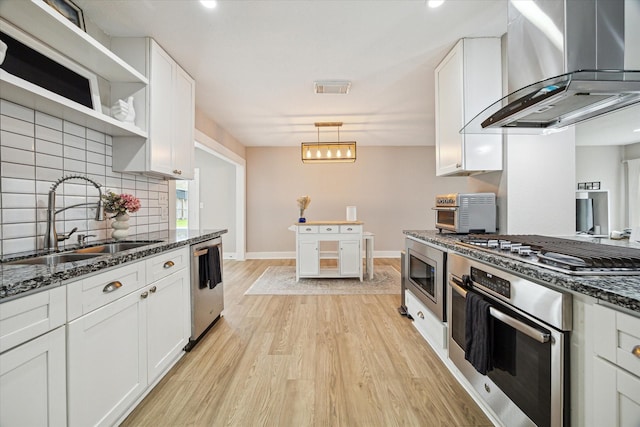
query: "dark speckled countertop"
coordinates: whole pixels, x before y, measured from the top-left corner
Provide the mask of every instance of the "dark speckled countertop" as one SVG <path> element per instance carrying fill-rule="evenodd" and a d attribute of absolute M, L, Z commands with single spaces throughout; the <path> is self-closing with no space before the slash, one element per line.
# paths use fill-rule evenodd
<path fill-rule="evenodd" d="M 437 246 L 449 251 L 453 251 L 484 262 L 505 270 L 527 278 L 538 283 L 558 288 L 563 288 L 573 292 L 589 296 L 616 306 L 622 307 L 632 311 L 640 317 L 640 275 L 601 276 L 589 275 L 577 276 L 553 271 L 522 262 L 493 253 L 473 249 L 456 243 L 457 235 L 453 234 L 439 233 L 434 230 L 403 230 L 404 234 Z"/>
<path fill-rule="evenodd" d="M 112 254 L 107 254 L 79 261 L 51 265 L 5 264 L 4 262 L 36 255 L 36 253 L 24 253 L 8 256 L 0 261 L 0 303 L 4 302 L 48 288 L 62 285 L 81 276 L 164 252 L 170 250 L 218 237 L 227 232 L 226 228 L 218 230 L 179 230 L 140 234 L 126 239 L 126 241 L 160 241 L 140 247 Z M 98 242 L 91 242 L 86 246 L 90 246 L 100 243 L 112 243 L 113 240 Z M 74 247 L 67 247 L 61 251 L 70 250 Z"/>

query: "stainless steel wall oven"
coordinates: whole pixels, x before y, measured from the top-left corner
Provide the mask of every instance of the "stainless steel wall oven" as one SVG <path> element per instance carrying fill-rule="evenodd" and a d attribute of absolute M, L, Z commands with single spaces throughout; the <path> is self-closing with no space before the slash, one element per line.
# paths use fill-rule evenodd
<path fill-rule="evenodd" d="M 446 321 L 445 300 L 445 284 L 446 252 L 443 251 L 408 237 L 406 240 L 406 248 L 405 265 L 406 277 L 405 281 L 406 289 L 410 290 L 440 321 Z"/>
<path fill-rule="evenodd" d="M 457 254 L 449 254 L 448 265 L 449 357 L 481 396 L 507 426 L 569 426 L 569 332 L 572 325 L 571 295 L 554 290 Z M 477 344 L 474 340 L 482 340 L 484 354 L 488 367 L 484 375 L 478 367 Z M 477 319 L 473 304 L 479 300 L 486 320 Z"/>

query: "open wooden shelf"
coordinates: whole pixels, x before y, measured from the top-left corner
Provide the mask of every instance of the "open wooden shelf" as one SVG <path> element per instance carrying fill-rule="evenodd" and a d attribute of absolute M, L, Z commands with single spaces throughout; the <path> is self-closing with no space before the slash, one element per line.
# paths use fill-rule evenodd
<path fill-rule="evenodd" d="M 148 84 L 148 79 L 92 37 L 72 23 L 53 9 L 42 0 L 2 0 L 0 4 L 0 16 L 34 37 L 56 48 L 60 52 L 91 71 L 111 82 L 120 82 Z"/>

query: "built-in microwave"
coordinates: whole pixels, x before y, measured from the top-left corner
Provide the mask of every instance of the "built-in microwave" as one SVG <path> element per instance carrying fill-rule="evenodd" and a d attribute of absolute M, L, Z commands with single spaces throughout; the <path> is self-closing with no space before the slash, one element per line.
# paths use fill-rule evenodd
<path fill-rule="evenodd" d="M 436 213 L 435 226 L 440 231 L 445 230 L 457 233 L 494 233 L 496 230 L 496 198 L 494 193 L 468 193 L 466 194 L 455 193 L 436 196 L 436 203 L 433 209 Z"/>
<path fill-rule="evenodd" d="M 445 301 L 446 253 L 427 244 L 408 237 L 406 240 L 405 271 L 405 287 L 416 297 L 442 322 L 446 321 Z"/>

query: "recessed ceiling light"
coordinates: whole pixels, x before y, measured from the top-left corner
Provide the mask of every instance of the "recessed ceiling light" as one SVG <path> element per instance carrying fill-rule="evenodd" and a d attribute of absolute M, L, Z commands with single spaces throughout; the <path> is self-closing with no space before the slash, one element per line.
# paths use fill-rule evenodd
<path fill-rule="evenodd" d="M 444 0 L 428 0 L 427 3 L 430 8 L 436 8 L 440 6 L 444 3 Z"/>
<path fill-rule="evenodd" d="M 201 4 L 205 7 L 209 9 L 213 9 L 216 8 L 217 4 L 217 1 L 213 0 L 200 0 Z"/>
<path fill-rule="evenodd" d="M 640 128 L 636 129 L 634 129 L 633 132 L 640 132 Z"/>

